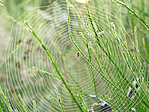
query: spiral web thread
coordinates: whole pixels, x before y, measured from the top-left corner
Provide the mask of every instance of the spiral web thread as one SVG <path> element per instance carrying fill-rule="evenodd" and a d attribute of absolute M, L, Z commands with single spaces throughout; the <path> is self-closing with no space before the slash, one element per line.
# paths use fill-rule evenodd
<path fill-rule="evenodd" d="M 46 75 L 45 71 L 55 75 L 57 75 L 55 70 L 51 62 L 39 43 L 34 37 L 27 27 L 25 26 L 24 21 L 27 21 L 37 34 L 49 50 L 49 51 L 61 72 L 64 78 L 67 82 L 70 88 L 81 104 L 77 94 L 81 92 L 84 101 L 87 105 L 89 109 L 93 109 L 93 104 L 98 103 L 98 102 L 89 96 L 95 95 L 104 100 L 111 106 L 112 110 L 129 111 L 133 108 L 140 110 L 143 108 L 137 105 L 143 100 L 146 101 L 148 77 L 147 65 L 139 53 L 137 53 L 136 48 L 132 41 L 128 42 L 135 48 L 135 53 L 130 51 L 126 45 L 127 37 L 131 40 L 129 36 L 125 31 L 118 17 L 116 17 L 107 12 L 102 9 L 97 9 L 93 7 L 90 7 L 89 12 L 85 5 L 78 7 L 73 4 L 70 5 L 70 25 L 73 39 L 77 44 L 86 57 L 89 57 L 88 51 L 86 43 L 90 49 L 91 62 L 94 64 L 98 71 L 87 61 L 83 57 L 78 51 L 69 37 L 67 16 L 66 3 L 61 3 L 55 2 L 54 4 L 41 8 L 46 8 L 46 10 L 41 10 L 38 8 L 29 10 L 12 23 L 11 39 L 7 50 L 8 54 L 7 63 L 7 80 L 6 85 L 8 89 L 7 94 L 13 108 L 22 111 L 19 105 L 20 101 L 18 98 L 18 94 L 20 94 L 29 111 L 32 111 L 33 106 L 32 102 L 34 99 L 37 103 L 37 109 L 39 112 L 43 111 L 55 111 L 53 107 L 54 106 L 60 110 L 61 109 L 59 103 L 51 98 L 50 95 L 57 98 L 57 95 L 53 85 L 55 85 L 64 103 L 64 107 L 65 111 L 79 111 L 77 106 L 66 89 L 61 80 L 57 78 Z M 137 94 L 133 91 L 133 97 L 128 96 L 128 92 L 130 88 L 130 84 L 134 86 L 136 81 L 140 88 L 136 88 Z M 97 33 L 99 41 L 97 42 L 92 25 L 93 25 Z M 110 108 L 100 108 L 100 111 L 108 111 Z M 89 15 L 93 16 L 92 24 Z M 120 89 L 121 90 L 116 90 L 115 86 Z M 42 72 L 35 67 L 43 70 Z M 84 36 L 84 39 L 81 35 L 81 32 Z M 102 48 L 97 44 L 101 44 Z M 96 85 L 96 91 L 94 90 Z"/>

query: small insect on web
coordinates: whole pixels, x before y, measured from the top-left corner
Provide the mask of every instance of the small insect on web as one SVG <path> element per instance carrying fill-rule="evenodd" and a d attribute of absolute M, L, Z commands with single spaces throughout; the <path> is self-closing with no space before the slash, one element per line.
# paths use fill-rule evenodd
<path fill-rule="evenodd" d="M 80 52 L 77 52 L 76 55 L 76 57 L 80 57 Z"/>

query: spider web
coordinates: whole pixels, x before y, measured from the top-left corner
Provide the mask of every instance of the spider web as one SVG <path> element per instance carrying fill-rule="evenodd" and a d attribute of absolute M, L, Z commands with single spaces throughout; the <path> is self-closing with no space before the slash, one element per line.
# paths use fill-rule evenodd
<path fill-rule="evenodd" d="M 57 74 L 51 62 L 43 49 L 27 27 L 25 26 L 24 21 L 27 21 L 30 25 L 32 27 L 48 49 L 67 83 L 76 97 L 80 91 L 89 109 L 93 108 L 93 105 L 96 101 L 90 95 L 95 95 L 107 102 L 111 106 L 112 110 L 129 111 L 133 108 L 140 109 L 141 107 L 136 105 L 140 103 L 143 99 L 147 100 L 146 97 L 147 92 L 146 92 L 148 77 L 147 64 L 138 52 L 137 54 L 136 47 L 123 27 L 119 18 L 114 16 L 106 11 L 92 7 L 89 8 L 91 13 L 88 12 L 88 8 L 84 5 L 79 7 L 73 2 L 70 6 L 70 21 L 71 31 L 73 39 L 77 44 L 85 56 L 90 57 L 86 45 L 88 44 L 91 54 L 91 61 L 95 67 L 95 68 L 81 55 L 73 44 L 69 36 L 68 27 L 68 20 L 67 16 L 66 3 L 61 3 L 55 2 L 52 5 L 34 9 L 30 9 L 23 14 L 23 15 L 13 22 L 11 30 L 11 38 L 7 49 L 8 55 L 6 67 L 7 67 L 7 78 L 6 87 L 8 88 L 7 95 L 13 108 L 22 111 L 19 105 L 20 101 L 17 94 L 20 94 L 29 111 L 32 111 L 33 103 L 32 105 L 32 100 L 36 100 L 38 111 L 55 111 L 51 105 L 53 105 L 59 109 L 60 109 L 60 105 L 55 101 L 51 99 L 50 95 L 56 98 L 56 93 L 52 85 L 54 84 L 57 88 L 62 100 L 64 101 L 64 107 L 66 111 L 80 111 L 60 79 L 46 75 L 45 71 L 55 75 Z M 131 85 L 135 86 L 136 82 L 140 89 L 136 88 L 137 94 L 133 91 L 133 97 L 128 95 L 128 91 L 132 89 Z M 131 44 L 136 53 L 131 52 L 129 47 L 127 45 L 127 40 L 129 40 L 128 44 Z M 94 26 L 99 41 L 95 37 L 96 35 L 92 26 Z M 108 111 L 108 108 L 101 109 L 100 111 Z M 81 34 L 86 35 L 84 39 Z M 42 10 L 42 8 L 46 8 L 46 10 Z M 90 14 L 93 18 L 89 17 Z M 92 23 L 90 19 L 93 19 Z M 96 85 L 96 91 L 94 90 Z M 97 45 L 100 43 L 101 46 Z M 39 70 L 34 68 L 39 68 Z M 78 98 L 77 99 L 81 103 Z"/>

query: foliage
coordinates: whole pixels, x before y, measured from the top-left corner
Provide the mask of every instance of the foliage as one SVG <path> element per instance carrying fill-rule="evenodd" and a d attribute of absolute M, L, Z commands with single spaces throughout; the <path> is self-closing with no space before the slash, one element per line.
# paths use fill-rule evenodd
<path fill-rule="evenodd" d="M 25 0 L 15 1 L 6 0 L 4 3 L 9 19 L 4 21 L 13 21 L 13 24 L 11 28 L 11 38 L 6 52 L 7 56 L 4 62 L 0 62 L 0 68 L 6 70 L 6 80 L 4 88 L 5 96 L 1 88 L 0 101 L 0 111 L 17 111 L 21 111 L 25 112 L 34 111 L 81 111 L 83 112 L 99 110 L 104 112 L 107 107 L 107 111 L 131 111 L 135 109 L 139 112 L 144 112 L 149 109 L 148 102 L 148 64 L 149 60 L 148 31 L 145 29 L 148 28 L 148 8 L 147 6 L 148 0 L 137 1 L 128 0 L 130 1 L 108 0 L 93 0 L 83 5 L 69 0 L 63 1 L 59 0 L 56 2 L 52 0 L 41 0 L 37 1 Z M 39 8 L 33 8 L 41 5 L 49 5 Z"/>

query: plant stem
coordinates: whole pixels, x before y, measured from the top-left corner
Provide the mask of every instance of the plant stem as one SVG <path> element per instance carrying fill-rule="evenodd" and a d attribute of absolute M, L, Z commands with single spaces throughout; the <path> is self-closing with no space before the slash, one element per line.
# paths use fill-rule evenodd
<path fill-rule="evenodd" d="M 142 17 L 141 17 L 133 10 L 129 7 L 123 2 L 118 0 L 112 0 L 119 4 L 123 6 L 127 9 L 138 19 L 139 19 L 139 20 L 147 29 L 148 30 L 149 30 L 149 26 Z"/>
<path fill-rule="evenodd" d="M 12 112 L 14 112 L 11 107 L 10 103 L 6 96 L 4 94 L 1 87 L 0 88 L 0 93 L 2 97 L 2 98 L 7 106 L 9 111 Z"/>
<path fill-rule="evenodd" d="M 37 40 L 38 40 L 42 47 L 43 48 L 50 59 L 56 71 L 56 72 L 61 79 L 66 88 L 71 95 L 73 99 L 81 111 L 82 112 L 83 112 L 83 110 L 81 106 L 78 102 L 74 95 L 68 86 L 65 80 L 64 79 L 64 78 L 60 72 L 58 68 L 58 67 L 50 54 L 48 50 L 41 40 L 37 35 L 35 32 L 28 23 L 26 20 L 25 23 L 28 27 Z"/>
<path fill-rule="evenodd" d="M 138 93 L 136 89 L 127 79 L 119 68 L 116 63 L 112 60 L 112 58 L 110 57 L 110 54 L 106 52 L 102 45 L 100 44 L 100 41 L 99 41 L 98 35 L 95 29 L 91 15 L 88 4 L 86 5 L 88 10 L 88 16 L 89 16 L 89 19 L 91 23 L 92 27 L 95 34 L 95 37 L 97 40 L 99 46 L 103 51 L 112 63 L 116 67 L 117 70 L 120 74 L 122 77 L 125 80 L 131 88 L 134 89 L 138 96 Z M 141 87 L 141 89 L 147 99 L 148 99 L 145 93 L 144 92 Z M 149 108 L 149 106 L 145 104 L 145 102 L 144 101 L 141 101 Z M 130 69 L 131 68 L 130 65 L 128 63 L 127 64 Z M 125 58 L 126 59 L 126 58 Z M 127 60 L 126 60 L 127 61 Z"/>

